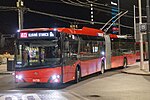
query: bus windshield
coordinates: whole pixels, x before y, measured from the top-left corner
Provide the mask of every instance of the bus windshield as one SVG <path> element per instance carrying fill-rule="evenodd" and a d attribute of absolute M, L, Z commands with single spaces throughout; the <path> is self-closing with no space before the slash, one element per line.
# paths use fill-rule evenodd
<path fill-rule="evenodd" d="M 24 67 L 35 67 L 46 66 L 53 67 L 59 64 L 60 63 L 61 53 L 60 46 L 61 48 L 59 41 L 55 40 L 48 41 L 44 40 L 43 41 L 37 40 L 39 41 L 31 40 L 33 41 L 23 42 L 19 42 L 19 44 L 17 48 L 16 62 L 16 66 L 17 68 Z"/>

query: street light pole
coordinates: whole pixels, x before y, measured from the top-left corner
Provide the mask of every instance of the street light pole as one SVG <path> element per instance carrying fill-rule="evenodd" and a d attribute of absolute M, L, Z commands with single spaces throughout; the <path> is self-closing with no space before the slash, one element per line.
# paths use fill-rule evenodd
<path fill-rule="evenodd" d="M 136 15 L 135 11 L 136 13 L 136 8 L 134 4 L 134 39 L 136 40 L 137 31 L 136 33 L 137 30 L 136 29 Z"/>
<path fill-rule="evenodd" d="M 119 34 L 120 36 L 121 34 L 121 26 L 120 28 L 121 21 L 120 20 L 122 19 L 119 19 L 118 22 Z M 118 14 L 120 11 L 120 0 L 118 0 Z"/>
<path fill-rule="evenodd" d="M 149 72 L 150 70 L 150 13 L 149 2 L 150 4 L 149 0 L 147 0 L 147 7 L 146 5 L 147 13 L 147 34 L 148 46 L 148 50 L 149 52 L 148 51 L 149 59 Z"/>
<path fill-rule="evenodd" d="M 24 5 L 22 0 L 18 0 L 17 4 L 18 12 L 18 18 L 19 30 L 23 29 L 23 7 Z"/>
<path fill-rule="evenodd" d="M 143 54 L 143 35 L 141 31 L 140 33 L 140 28 L 139 28 L 140 40 L 140 69 L 144 69 L 144 65 Z M 139 6 L 139 26 L 142 24 L 142 15 L 141 4 L 141 0 L 138 0 Z"/>

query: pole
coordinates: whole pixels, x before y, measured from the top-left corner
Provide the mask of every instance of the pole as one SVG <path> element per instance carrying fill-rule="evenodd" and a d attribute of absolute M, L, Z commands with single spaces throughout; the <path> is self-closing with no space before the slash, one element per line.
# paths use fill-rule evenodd
<path fill-rule="evenodd" d="M 118 22 L 119 34 L 120 36 L 121 34 L 121 29 L 120 24 L 121 20 L 120 22 L 121 19 L 119 19 Z M 118 0 L 118 14 L 120 11 L 120 0 Z"/>
<path fill-rule="evenodd" d="M 148 50 L 149 52 L 148 51 L 149 61 L 149 73 L 150 71 L 150 11 L 149 2 L 150 4 L 149 0 L 147 0 L 147 4 L 146 8 L 147 12 L 147 34 L 148 46 Z"/>
<path fill-rule="evenodd" d="M 18 0 L 17 4 L 18 12 L 18 18 L 19 30 L 23 29 L 23 5 L 24 7 L 23 2 L 22 0 Z"/>
<path fill-rule="evenodd" d="M 136 33 L 137 35 L 136 30 L 136 12 L 135 14 L 136 10 L 135 5 L 134 6 L 134 38 L 136 41 Z"/>
<path fill-rule="evenodd" d="M 140 27 L 139 29 L 140 39 L 140 69 L 144 69 L 144 65 L 143 54 L 143 35 L 140 31 Z M 138 1 L 139 5 L 139 25 L 143 24 L 142 23 L 142 15 L 141 4 L 141 0 Z"/>

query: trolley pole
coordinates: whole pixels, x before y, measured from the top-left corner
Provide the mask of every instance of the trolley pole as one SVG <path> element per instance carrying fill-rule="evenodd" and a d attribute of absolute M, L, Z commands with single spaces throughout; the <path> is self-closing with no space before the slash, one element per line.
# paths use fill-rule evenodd
<path fill-rule="evenodd" d="M 148 57 L 149 61 L 149 73 L 150 71 L 150 11 L 149 2 L 150 4 L 149 0 L 147 0 L 147 4 L 146 8 L 147 12 L 147 35 L 148 45 L 148 49 L 149 53 L 148 51 L 148 55 L 149 59 Z"/>
<path fill-rule="evenodd" d="M 23 9 L 24 5 L 22 0 L 18 0 L 17 4 L 18 12 L 18 18 L 19 30 L 23 29 Z"/>
<path fill-rule="evenodd" d="M 140 28 L 139 27 L 140 40 L 140 69 L 144 69 L 144 65 L 143 54 L 143 35 L 141 31 L 140 32 Z M 143 25 L 142 24 L 142 15 L 141 4 L 141 0 L 138 0 L 139 6 L 139 26 Z"/>

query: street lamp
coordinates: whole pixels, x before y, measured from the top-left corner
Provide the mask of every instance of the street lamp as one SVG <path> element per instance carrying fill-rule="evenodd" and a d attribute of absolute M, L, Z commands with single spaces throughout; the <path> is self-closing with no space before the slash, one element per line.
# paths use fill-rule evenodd
<path fill-rule="evenodd" d="M 148 51 L 149 59 L 149 72 L 150 70 L 150 13 L 149 2 L 150 4 L 149 0 L 147 0 L 147 7 L 146 5 L 147 11 L 147 34 L 148 46 L 148 50 L 149 52 Z"/>
<path fill-rule="evenodd" d="M 22 0 L 18 0 L 17 4 L 18 12 L 18 20 L 19 26 L 19 30 L 23 29 L 23 10 L 24 4 Z"/>
<path fill-rule="evenodd" d="M 140 37 L 140 69 L 143 69 L 144 68 L 144 64 L 143 53 L 143 36 L 142 32 L 139 31 Z M 141 4 L 141 0 L 138 0 L 139 8 L 139 25 L 143 24 L 142 23 L 142 15 Z M 140 28 L 139 27 L 139 29 L 140 29 Z"/>

